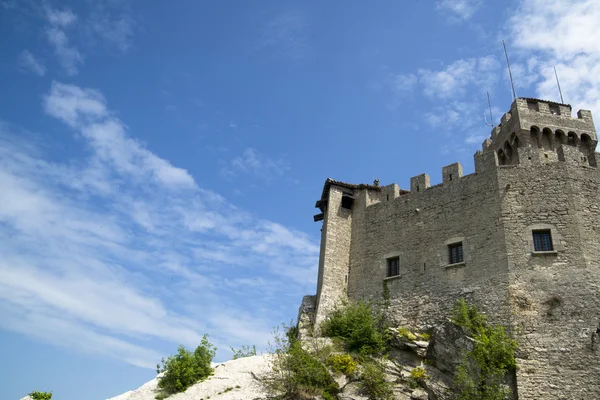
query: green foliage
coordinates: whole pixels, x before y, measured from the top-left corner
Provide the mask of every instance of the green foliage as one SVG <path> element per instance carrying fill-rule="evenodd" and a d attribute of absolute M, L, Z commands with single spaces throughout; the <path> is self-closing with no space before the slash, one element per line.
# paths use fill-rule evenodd
<path fill-rule="evenodd" d="M 462 297 L 461 299 L 456 302 L 454 307 L 452 317 L 451 319 L 453 323 L 466 329 L 469 333 L 474 334 L 482 330 L 486 324 L 488 318 L 478 310 L 476 306 L 472 305 L 470 307 Z"/>
<path fill-rule="evenodd" d="M 370 399 L 377 400 L 391 400 L 393 397 L 392 384 L 385 379 L 385 371 L 383 365 L 373 360 L 369 360 L 364 363 L 360 383 L 362 389 L 368 394 Z"/>
<path fill-rule="evenodd" d="M 507 372 L 516 369 L 516 363 L 514 353 L 517 346 L 516 342 L 508 337 L 502 326 L 492 326 L 486 323 L 486 317 L 479 312 L 475 306 L 467 306 L 465 300 L 461 299 L 456 303 L 453 317 L 453 321 L 468 330 L 475 340 L 473 350 L 466 354 L 461 364 L 457 369 L 455 384 L 458 390 L 458 400 L 501 400 L 510 394 L 510 389 L 503 384 Z"/>
<path fill-rule="evenodd" d="M 325 400 L 334 400 L 340 389 L 323 363 L 317 358 L 302 348 L 301 344 L 291 332 L 292 331 L 286 328 L 286 335 L 281 335 L 277 329 L 274 334 L 274 343 L 270 351 L 273 355 L 271 363 L 271 371 L 268 377 L 262 381 L 271 395 L 283 399 L 306 399 L 320 396 Z"/>
<path fill-rule="evenodd" d="M 409 379 L 408 380 L 410 386 L 413 387 L 419 387 L 419 386 L 423 387 L 425 382 L 425 380 L 429 378 L 425 369 L 421 366 L 417 366 L 411 370 Z"/>
<path fill-rule="evenodd" d="M 241 349 L 237 350 L 230 346 L 231 349 L 233 354 L 233 360 L 239 359 L 241 358 L 255 356 L 257 355 L 256 347 L 254 344 L 252 347 L 243 345 Z"/>
<path fill-rule="evenodd" d="M 189 387 L 198 382 L 205 379 L 212 374 L 211 362 L 216 353 L 216 349 L 208 340 L 208 336 L 205 334 L 200 344 L 193 353 L 187 350 L 183 346 L 179 346 L 177 354 L 161 360 L 162 366 L 157 364 L 157 373 L 165 373 L 159 379 L 158 386 L 161 391 L 155 398 L 160 399 L 167 397 L 172 394 L 185 391 Z"/>
<path fill-rule="evenodd" d="M 420 380 L 424 380 L 428 378 L 425 368 L 421 366 L 417 366 L 411 370 L 411 378 L 412 378 L 418 381 Z"/>
<path fill-rule="evenodd" d="M 402 337 L 411 341 L 413 341 L 417 339 L 417 336 L 411 332 L 408 328 L 404 327 L 398 327 L 397 330 L 398 334 Z"/>
<path fill-rule="evenodd" d="M 358 365 L 351 355 L 347 354 L 335 354 L 328 357 L 327 361 L 327 365 L 331 367 L 334 371 L 342 373 L 348 376 L 352 376 L 355 372 Z"/>
<path fill-rule="evenodd" d="M 417 336 L 421 339 L 425 341 L 430 341 L 431 335 L 428 333 L 418 333 Z"/>
<path fill-rule="evenodd" d="M 34 391 L 28 394 L 34 400 L 51 400 L 52 396 L 52 392 L 46 392 Z"/>
<path fill-rule="evenodd" d="M 356 352 L 366 354 L 382 354 L 387 348 L 382 319 L 381 315 L 375 315 L 371 303 L 360 301 L 356 302 L 348 302 L 337 308 L 332 312 L 327 320 L 322 324 L 323 335 L 330 337 L 343 339 L 349 352 Z"/>

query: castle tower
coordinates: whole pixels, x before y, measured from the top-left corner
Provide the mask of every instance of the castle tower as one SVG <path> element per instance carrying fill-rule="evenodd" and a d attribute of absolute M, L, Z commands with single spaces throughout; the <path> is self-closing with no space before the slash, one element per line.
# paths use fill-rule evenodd
<path fill-rule="evenodd" d="M 341 298 L 383 300 L 383 293 L 389 293 L 388 317 L 399 325 L 420 329 L 431 327 L 449 316 L 454 302 L 462 297 L 486 310 L 491 321 L 505 325 L 519 343 L 517 381 L 519 397 L 529 399 L 600 399 L 600 343 L 595 350 L 591 346 L 591 336 L 600 321 L 600 173 L 597 167 L 600 156 L 595 150 L 598 141 L 590 110 L 581 110 L 573 117 L 569 105 L 528 98 L 517 98 L 474 156 L 475 172 L 464 176 L 461 164 L 455 163 L 442 168 L 442 183 L 432 185 L 427 173 L 411 178 L 409 190 L 402 190 L 396 185 L 355 185 L 327 179 L 317 206 L 320 210 L 314 221 L 323 221 L 318 282 L 313 321 L 318 326 Z"/>

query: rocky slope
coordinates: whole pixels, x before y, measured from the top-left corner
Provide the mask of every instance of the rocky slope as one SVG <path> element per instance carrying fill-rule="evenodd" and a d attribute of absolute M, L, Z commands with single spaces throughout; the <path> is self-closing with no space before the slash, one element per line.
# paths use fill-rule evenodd
<path fill-rule="evenodd" d="M 394 383 L 394 398 L 398 400 L 441 400 L 449 397 L 455 369 L 460 362 L 465 351 L 472 349 L 472 339 L 465 335 L 464 330 L 448 322 L 434 328 L 430 341 L 425 340 L 417 334 L 394 329 L 394 338 L 386 367 L 387 380 Z M 226 362 L 214 365 L 215 372 L 210 378 L 191 387 L 186 392 L 169 396 L 169 400 L 235 400 L 255 400 L 268 398 L 259 381 L 269 369 L 269 355 L 260 355 Z M 368 396 L 361 393 L 359 382 L 340 375 L 334 377 L 341 389 L 339 400 L 367 400 Z M 157 386 L 157 378 L 136 389 L 108 400 L 154 400 Z M 417 385 L 411 378 L 411 371 L 416 367 L 425 368 L 428 377 Z M 307 347 L 315 341 L 305 337 Z M 320 341 L 329 339 L 319 338 Z"/>
<path fill-rule="evenodd" d="M 167 398 L 171 400 L 209 400 L 249 400 L 265 397 L 260 384 L 255 377 L 264 374 L 268 368 L 268 355 L 258 355 L 225 362 L 214 365 L 214 374 L 208 379 L 193 386 L 183 393 L 178 393 Z M 108 400 L 154 400 L 156 395 L 157 379 L 153 379 L 134 391 L 130 391 Z"/>

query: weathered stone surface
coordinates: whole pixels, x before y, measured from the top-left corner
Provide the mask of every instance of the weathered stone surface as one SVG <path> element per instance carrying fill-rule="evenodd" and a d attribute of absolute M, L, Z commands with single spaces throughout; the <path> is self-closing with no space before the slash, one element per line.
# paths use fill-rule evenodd
<path fill-rule="evenodd" d="M 446 320 L 446 322 L 435 328 L 430 344 L 427 351 L 427 359 L 433 362 L 437 369 L 450 375 L 453 376 L 458 365 L 460 365 L 465 354 L 473 349 L 474 340 L 466 335 L 462 328 Z"/>

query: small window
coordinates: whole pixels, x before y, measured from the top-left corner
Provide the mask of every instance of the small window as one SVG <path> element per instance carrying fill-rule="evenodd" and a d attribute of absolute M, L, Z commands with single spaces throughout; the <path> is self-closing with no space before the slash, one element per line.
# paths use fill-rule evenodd
<path fill-rule="evenodd" d="M 455 243 L 448 245 L 449 255 L 449 264 L 452 264 L 461 263 L 464 261 L 463 254 L 463 249 L 462 242 L 458 242 L 460 243 Z"/>
<path fill-rule="evenodd" d="M 534 251 L 538 252 L 549 251 L 553 251 L 553 248 L 551 232 L 550 230 L 534 230 L 533 233 Z"/>
<path fill-rule="evenodd" d="M 354 197 L 350 195 L 346 194 L 345 193 L 342 197 L 341 205 L 342 207 L 343 208 L 351 210 L 353 207 L 354 201 Z"/>
<path fill-rule="evenodd" d="M 397 276 L 400 274 L 399 257 L 395 257 L 387 259 L 388 275 L 387 274 L 388 277 Z"/>

